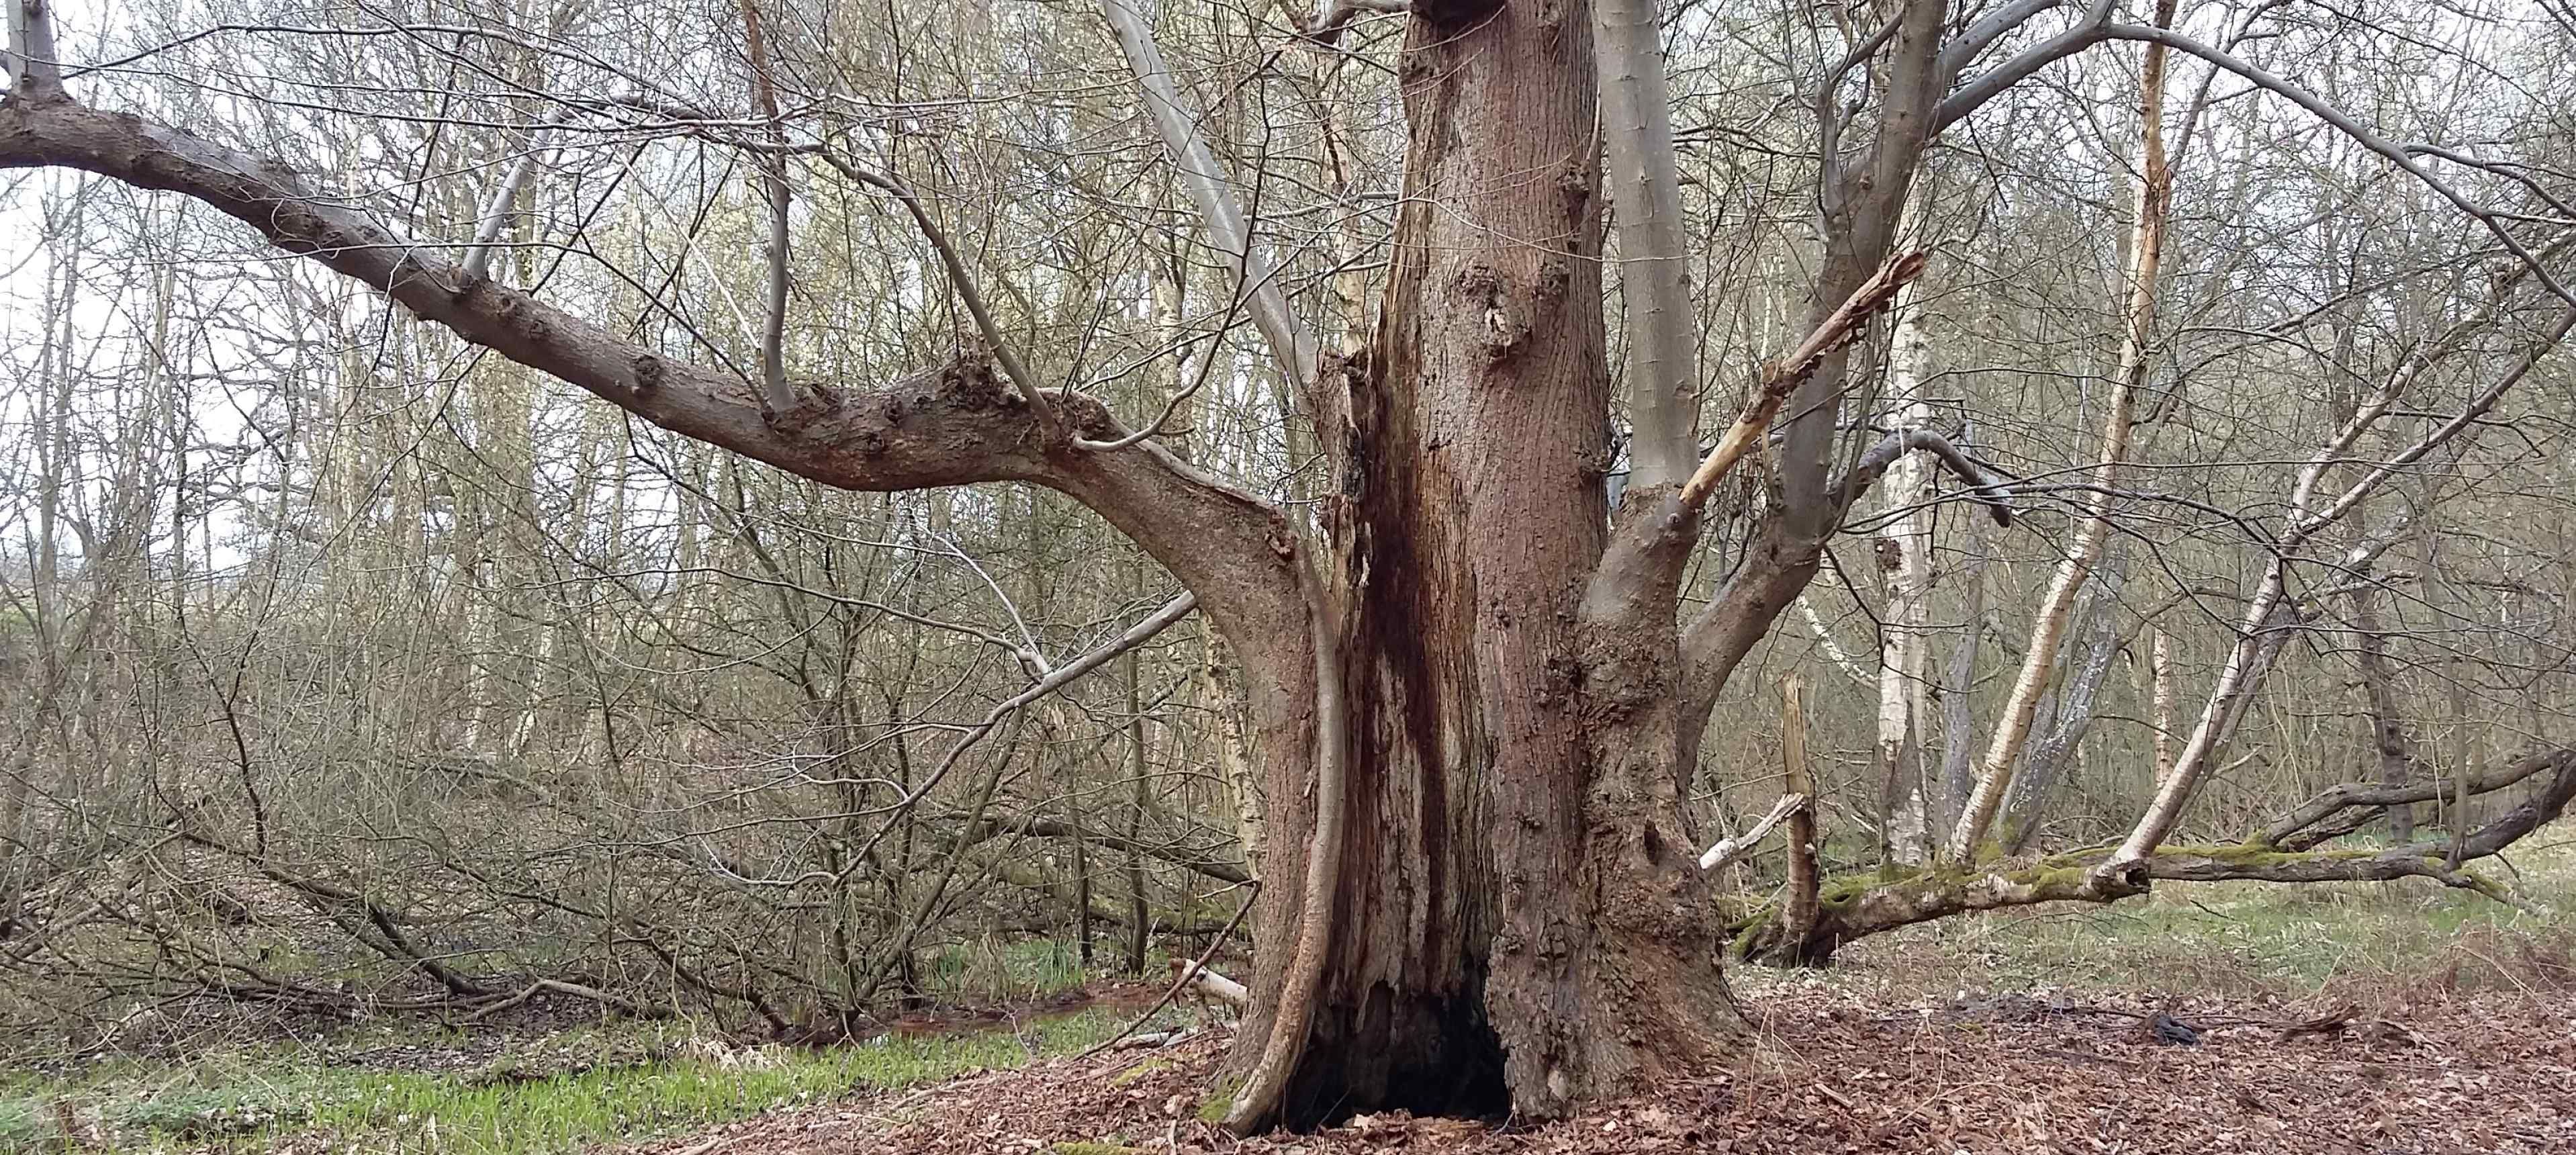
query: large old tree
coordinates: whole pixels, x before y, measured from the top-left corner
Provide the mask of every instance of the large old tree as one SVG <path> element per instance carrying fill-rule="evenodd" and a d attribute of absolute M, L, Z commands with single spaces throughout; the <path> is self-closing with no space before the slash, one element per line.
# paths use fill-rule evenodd
<path fill-rule="evenodd" d="M 379 290 L 399 308 L 664 427 L 833 486 L 878 491 L 1012 481 L 1066 493 L 1130 536 L 1186 587 L 1242 663 L 1268 801 L 1253 1008 L 1239 1045 L 1231 1125 L 1245 1129 L 1377 1106 L 1550 1115 L 1664 1072 L 1722 1059 L 1745 1030 L 1718 970 L 1717 924 L 1680 803 L 1712 707 L 1732 671 L 1817 572 L 1823 544 L 1893 460 L 1923 450 L 1975 472 L 1930 429 L 1851 430 L 1836 404 L 1858 372 L 1852 342 L 1924 263 L 1898 237 L 1918 165 L 1942 130 L 2065 55 L 2108 42 L 2171 46 L 2243 72 L 2226 53 L 2169 32 L 2173 7 L 2124 25 L 2112 3 L 1888 1 L 1856 7 L 1849 57 L 1813 81 L 1820 169 L 1806 314 L 1708 452 L 1657 4 L 1650 0 L 1428 0 L 1330 5 L 1297 19 L 1299 37 L 1328 44 L 1358 15 L 1408 22 L 1398 67 L 1409 143 L 1385 289 L 1367 339 L 1328 352 L 1285 306 L 1244 226 L 1244 208 L 1192 132 L 1134 0 L 1103 5 L 1215 245 L 1240 260 L 1244 307 L 1302 396 L 1325 496 L 1309 518 L 1227 483 L 1161 442 L 1156 422 L 1038 380 L 987 312 L 972 269 L 903 184 L 781 120 L 748 4 L 756 108 L 652 110 L 757 157 L 777 193 L 776 246 L 787 247 L 787 168 L 872 189 L 913 211 L 980 326 L 967 354 L 899 380 L 790 384 L 776 350 L 787 265 L 775 263 L 764 365 L 735 373 L 640 343 L 488 274 L 485 247 L 429 244 L 316 177 L 119 108 L 84 103 L 74 62 L 58 62 L 43 0 L 10 0 L 12 85 L 0 115 L 0 168 L 71 168 L 202 201 L 268 240 Z M 1746 560 L 1705 608 L 1680 598 L 1705 506 L 1730 469 L 1757 454 L 1770 471 Z M 2058 898 L 2134 893 L 2174 816 L 2162 806 L 2123 849 L 2053 883 Z M 1613 373 L 1604 255 L 1616 257 L 1625 370 Z M 1605 481 L 1624 453 L 1630 475 L 1613 508 Z"/>

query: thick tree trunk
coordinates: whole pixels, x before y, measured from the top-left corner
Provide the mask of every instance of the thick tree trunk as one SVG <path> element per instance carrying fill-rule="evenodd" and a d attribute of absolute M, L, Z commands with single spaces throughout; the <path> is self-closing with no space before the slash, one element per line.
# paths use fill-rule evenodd
<path fill-rule="evenodd" d="M 1376 342 L 1358 361 L 1328 364 L 1313 398 L 1338 495 L 1326 508 L 1349 715 L 1342 854 L 1321 981 L 1276 1117 L 1294 1126 L 1376 1108 L 1546 1116 L 1666 1068 L 1714 1059 L 1741 1024 L 1726 996 L 1673 785 L 1677 751 L 1670 600 L 1653 629 L 1593 628 L 1579 602 L 1605 547 L 1609 384 L 1602 317 L 1591 29 L 1583 6 L 1419 7 L 1403 65 L 1412 138 L 1405 204 Z M 1271 805 L 1254 1004 L 1236 1061 L 1246 1072 L 1265 1053 L 1293 945 L 1314 800 L 1302 759 L 1279 757 L 1307 734 L 1262 734 Z"/>

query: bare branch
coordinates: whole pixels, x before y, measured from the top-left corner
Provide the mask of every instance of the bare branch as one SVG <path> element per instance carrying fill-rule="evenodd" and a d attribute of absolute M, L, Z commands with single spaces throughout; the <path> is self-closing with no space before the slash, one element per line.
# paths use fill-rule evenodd
<path fill-rule="evenodd" d="M 932 217 L 916 193 L 892 177 L 861 167 L 827 148 L 817 153 L 825 162 L 850 179 L 890 194 L 902 205 L 938 255 L 956 293 L 977 326 L 985 344 L 1053 440 L 1061 431 L 1061 421 L 1046 398 L 1045 389 L 1024 365 L 992 315 L 978 284 L 947 234 Z"/>
<path fill-rule="evenodd" d="M 1813 372 L 1829 353 L 1860 337 L 1872 315 L 1889 305 L 1904 284 L 1921 274 L 1926 266 L 1929 253 L 1918 251 L 1891 256 L 1793 351 L 1767 367 L 1753 397 L 1683 487 L 1678 499 L 1684 512 L 1696 512 L 1730 470 L 1763 438 L 1790 393 Z"/>
<path fill-rule="evenodd" d="M 1950 437 L 1929 428 L 1905 428 L 1889 433 L 1866 449 L 1835 485 L 1846 505 L 1855 501 L 1902 454 L 1912 451 L 1926 452 L 1970 488 L 1972 497 L 1987 508 L 1996 525 L 2009 528 L 2014 514 L 2012 480 L 1990 470 L 1968 456 Z"/>
<path fill-rule="evenodd" d="M 2450 785 L 2444 783 L 2430 781 L 2412 784 L 2385 784 L 2342 783 L 2332 786 L 2303 802 L 2250 840 L 2269 846 L 2280 846 L 2345 809 L 2366 809 L 2395 806 L 2437 800 Z M 2488 775 L 2464 774 L 2456 788 L 2470 794 L 2486 794 L 2514 785 L 2544 771 L 2553 769 L 2570 754 L 2564 750 L 2548 750 L 2523 757 Z"/>
<path fill-rule="evenodd" d="M 1765 816 L 1737 836 L 1722 840 L 1712 846 L 1699 857 L 1698 864 L 1701 871 L 1714 871 L 1725 867 L 1751 851 L 1778 825 L 1809 804 L 1809 796 L 1802 794 L 1788 794 L 1782 796 Z"/>
<path fill-rule="evenodd" d="M 787 178 L 787 158 L 783 151 L 773 151 L 761 158 L 770 213 L 769 232 L 765 259 L 767 274 L 761 348 L 762 390 L 772 409 L 783 412 L 794 405 L 795 393 L 787 380 L 783 345 L 790 273 L 790 190 Z M 786 142 L 757 0 L 740 0 L 745 36 L 745 50 L 751 70 L 756 106 L 767 122 L 767 133 L 774 148 L 783 150 Z"/>
<path fill-rule="evenodd" d="M 1932 115 L 1932 130 L 1935 134 L 2054 63 L 2108 40 L 2109 22 L 2117 7 L 2117 0 L 2092 0 L 2081 20 L 2058 35 L 2011 58 L 1951 91 L 1939 102 Z M 1944 49 L 1941 62 L 1945 82 L 1955 77 L 1995 37 L 2008 30 L 2008 26 L 1987 29 L 1982 22 Z M 2029 4 L 2015 4 L 1997 16 L 2018 15 L 2021 23 L 2037 12 L 2022 12 Z"/>
<path fill-rule="evenodd" d="M 2428 170 L 2408 148 L 2383 138 L 2320 97 L 2222 49 L 2164 27 L 2112 24 L 2101 29 L 2108 38 L 2144 41 L 2194 55 L 2286 99 L 2414 177 L 2482 226 L 2553 295 L 2576 307 L 2576 292 L 2572 292 L 2492 213 Z"/>
<path fill-rule="evenodd" d="M 1236 294 L 1248 300 L 1253 319 L 1287 378 L 1303 387 L 1314 379 L 1318 343 L 1287 305 L 1269 260 L 1252 242 L 1242 211 L 1223 171 L 1197 128 L 1195 117 L 1184 102 L 1154 40 L 1150 22 L 1138 6 L 1144 0 L 1101 0 L 1102 11 L 1121 47 L 1174 167 L 1178 170 L 1214 247 L 1231 258 Z"/>

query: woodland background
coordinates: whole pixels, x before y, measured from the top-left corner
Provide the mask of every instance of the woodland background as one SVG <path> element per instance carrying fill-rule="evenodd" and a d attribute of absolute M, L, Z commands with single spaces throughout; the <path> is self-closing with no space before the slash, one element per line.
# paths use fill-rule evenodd
<path fill-rule="evenodd" d="M 53 1047 L 144 1041 L 212 1005 L 333 1014 L 494 1004 L 530 990 L 635 1014 L 704 1016 L 796 1037 L 838 1037 L 928 1003 L 1021 998 L 1082 971 L 1199 954 L 1245 903 L 1261 806 L 1232 663 L 1202 622 L 1186 618 L 1048 697 L 1025 700 L 1043 674 L 1115 640 L 1177 592 L 1157 566 L 1072 502 L 1031 488 L 839 493 L 666 433 L 386 308 L 363 287 L 266 250 L 206 209 L 74 173 L 34 172 L 0 186 L 0 790 L 0 1019 Z M 1869 872 L 1915 837 L 1890 799 L 1881 706 L 1908 695 L 1935 830 L 1947 830 L 2082 507 L 2120 334 L 2135 144 L 2136 55 L 2094 51 L 2055 66 L 1942 138 L 1909 225 L 1932 266 L 1864 349 L 1872 369 L 1846 420 L 1937 427 L 2011 485 L 2012 525 L 1933 477 L 1872 497 L 1715 713 L 1692 786 L 1692 818 L 1711 841 L 1743 829 L 1783 792 L 1783 729 L 1803 729 L 1828 871 Z M 2551 313 L 2498 288 L 2516 274 L 2485 225 L 2301 111 L 2186 61 L 2173 82 L 2175 187 L 2153 362 L 2103 561 L 2079 600 L 1995 850 L 2058 851 L 2118 836 L 2156 788 L 2161 738 L 2217 675 L 2299 464 L 2392 373 L 2420 382 L 2384 435 L 2393 447 L 2452 415 Z M 66 56 L 132 62 L 82 81 L 182 127 L 219 120 L 305 171 L 399 209 L 414 236 L 472 237 L 494 188 L 510 190 L 495 270 L 639 336 L 756 366 L 769 216 L 756 156 L 678 129 L 540 98 L 642 69 L 721 108 L 746 104 L 738 10 L 666 0 L 370 7 L 362 14 L 195 0 L 67 12 Z M 823 106 L 945 221 L 1034 372 L 1148 417 L 1178 396 L 1166 438 L 1195 462 L 1291 507 L 1316 496 L 1296 402 L 1244 323 L 1105 27 L 1087 9 L 945 0 L 897 7 L 783 7 L 767 30 L 792 107 Z M 2395 536 L 2378 563 L 2296 588 L 2293 631 L 2176 841 L 2233 841 L 2330 784 L 2378 777 L 2388 756 L 2437 783 L 2571 741 L 2570 430 L 2576 375 L 2561 353 L 2336 533 Z M 2576 234 L 2576 21 L 2545 1 L 2438 5 L 2190 4 L 2186 25 L 2399 139 L 2477 151 L 2445 177 L 2555 257 Z M 1813 241 L 1814 127 L 1805 81 L 1846 52 L 1855 15 L 1835 6 L 1680 4 L 1667 19 L 1707 405 L 1729 413 L 1767 355 L 1795 342 Z M 1276 11 L 1166 4 L 1156 34 L 1301 309 L 1329 315 L 1332 283 L 1380 269 L 1404 136 L 1384 47 L 1399 21 L 1362 12 L 1334 52 L 1287 43 Z M 866 188 L 800 182 L 784 360 L 800 380 L 879 379 L 946 361 L 968 331 L 914 222 Z M 1721 581 L 1766 495 L 1758 468 L 1721 498 L 1691 588 Z M 1894 525 L 1927 534 L 1920 631 L 1889 629 Z M 2445 799 L 2406 816 L 2430 829 L 2477 825 L 2506 802 Z M 1777 844 L 1731 869 L 1753 901 L 1779 885 Z M 458 36 L 448 29 L 494 18 L 525 37 Z M 1921 680 L 1881 683 L 1907 643 Z"/>

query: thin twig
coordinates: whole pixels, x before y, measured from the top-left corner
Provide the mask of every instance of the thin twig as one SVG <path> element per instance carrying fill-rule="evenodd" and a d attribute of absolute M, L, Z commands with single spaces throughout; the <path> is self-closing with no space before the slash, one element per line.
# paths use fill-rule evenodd
<path fill-rule="evenodd" d="M 1253 888 L 1254 894 L 1240 905 L 1236 913 L 1189 968 L 1183 970 L 1161 998 L 1116 1035 L 1086 1050 L 1076 1057 L 1077 1061 L 1086 1060 L 1110 1048 L 1133 1033 L 1172 1002 L 1231 936 L 1257 900 L 1260 883 L 1257 879 L 1246 884 Z"/>

